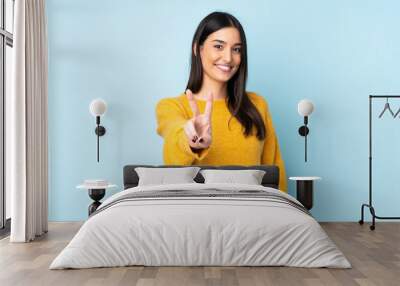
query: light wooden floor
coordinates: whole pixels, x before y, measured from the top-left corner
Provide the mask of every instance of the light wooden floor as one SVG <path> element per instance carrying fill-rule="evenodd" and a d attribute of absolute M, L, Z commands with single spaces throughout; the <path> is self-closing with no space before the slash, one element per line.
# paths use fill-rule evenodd
<path fill-rule="evenodd" d="M 379 222 L 375 231 L 370 231 L 367 224 L 361 226 L 356 223 L 322 223 L 323 227 L 343 252 L 352 264 L 353 268 L 348 270 L 332 269 L 314 269 L 279 267 L 130 267 L 77 270 L 48 270 L 48 266 L 55 257 L 59 253 L 80 227 L 82 223 L 49 223 L 49 233 L 42 238 L 27 244 L 10 244 L 7 238 L 0 241 L 0 286 L 35 285 L 66 285 L 70 286 L 81 285 L 135 285 L 139 286 L 158 285 L 176 286 L 183 285 L 253 285 L 257 286 L 266 285 L 380 285 L 385 286 L 400 285 L 400 223 Z"/>

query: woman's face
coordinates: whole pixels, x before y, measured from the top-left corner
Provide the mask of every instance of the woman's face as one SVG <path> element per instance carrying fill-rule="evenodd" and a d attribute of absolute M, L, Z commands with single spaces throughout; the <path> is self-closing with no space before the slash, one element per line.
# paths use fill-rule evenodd
<path fill-rule="evenodd" d="M 229 81 L 239 68 L 241 61 L 241 40 L 239 32 L 236 28 L 228 27 L 219 30 L 209 35 L 200 48 L 200 54 L 204 73 L 210 78 L 216 81 L 225 83 L 225 82 Z"/>

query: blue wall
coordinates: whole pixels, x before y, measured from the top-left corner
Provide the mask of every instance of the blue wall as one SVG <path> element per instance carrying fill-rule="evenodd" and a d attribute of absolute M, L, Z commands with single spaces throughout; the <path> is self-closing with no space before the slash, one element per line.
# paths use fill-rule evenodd
<path fill-rule="evenodd" d="M 302 1 L 276 0 L 247 2 L 243 1 L 161 1 L 47 0 L 49 48 L 49 130 L 50 162 L 49 219 L 65 221 L 86 219 L 89 200 L 86 192 L 75 188 L 82 180 L 89 178 L 106 178 L 122 187 L 122 169 L 125 164 L 162 164 L 162 138 L 157 136 L 154 108 L 160 98 L 178 95 L 184 89 L 188 75 L 191 38 L 199 21 L 211 11 L 220 10 L 232 13 L 240 20 L 246 30 L 249 52 L 249 73 L 248 90 L 256 91 L 268 100 L 289 176 L 316 175 L 324 179 L 316 184 L 313 213 L 319 221 L 358 221 L 360 204 L 368 198 L 368 94 L 400 93 L 400 56 L 399 17 L 400 3 L 396 1 L 353 0 L 329 1 L 310 0 Z M 400 198 L 399 167 L 400 119 L 376 119 L 385 102 L 377 102 L 374 112 L 376 120 L 374 153 L 376 157 L 374 198 L 379 215 L 397 215 Z M 101 140 L 101 163 L 96 162 L 95 120 L 89 113 L 88 106 L 91 100 L 99 97 L 105 99 L 110 107 L 102 122 L 108 132 Z M 296 132 L 302 121 L 297 112 L 297 101 L 309 97 L 317 108 L 310 118 L 309 163 L 304 163 L 303 139 Z M 289 181 L 290 193 L 294 194 L 294 183 Z M 392 103 L 397 111 L 400 101 Z"/>

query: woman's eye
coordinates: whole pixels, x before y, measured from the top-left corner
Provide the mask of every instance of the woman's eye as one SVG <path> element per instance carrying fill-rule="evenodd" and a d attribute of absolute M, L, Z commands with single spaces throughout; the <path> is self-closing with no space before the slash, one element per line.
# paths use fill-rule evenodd
<path fill-rule="evenodd" d="M 222 48 L 222 45 L 214 45 L 215 48 L 220 49 Z"/>
<path fill-rule="evenodd" d="M 240 53 L 241 52 L 241 48 L 239 47 L 232 49 L 235 51 L 233 52 Z"/>

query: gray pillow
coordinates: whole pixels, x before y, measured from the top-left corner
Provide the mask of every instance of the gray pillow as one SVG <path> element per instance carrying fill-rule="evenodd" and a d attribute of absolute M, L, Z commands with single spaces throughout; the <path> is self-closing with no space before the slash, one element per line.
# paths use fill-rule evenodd
<path fill-rule="evenodd" d="M 175 184 L 192 183 L 196 183 L 194 179 L 201 168 L 197 167 L 188 167 L 166 168 L 154 168 L 138 167 L 134 169 L 138 175 L 139 179 L 138 186 L 152 185 Z"/>
<path fill-rule="evenodd" d="M 256 170 L 252 169 L 246 170 L 222 170 L 209 169 L 205 170 L 201 170 L 200 173 L 205 178 L 205 183 L 231 183 L 244 184 L 257 185 L 261 185 L 264 176 L 266 172 L 262 170 Z"/>

